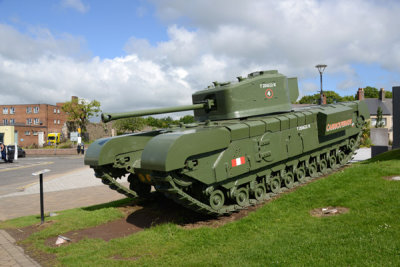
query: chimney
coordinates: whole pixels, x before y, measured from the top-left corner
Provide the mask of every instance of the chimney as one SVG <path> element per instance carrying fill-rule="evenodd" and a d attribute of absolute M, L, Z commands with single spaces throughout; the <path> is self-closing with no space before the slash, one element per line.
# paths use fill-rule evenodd
<path fill-rule="evenodd" d="M 71 96 L 71 101 L 72 101 L 76 100 L 77 102 L 78 98 L 77 96 Z"/>
<path fill-rule="evenodd" d="M 384 101 L 385 99 L 385 92 L 384 88 L 380 88 L 379 95 L 379 100 Z"/>
<path fill-rule="evenodd" d="M 357 98 L 356 96 L 357 100 L 364 100 L 364 90 L 363 88 L 359 88 L 357 94 Z"/>

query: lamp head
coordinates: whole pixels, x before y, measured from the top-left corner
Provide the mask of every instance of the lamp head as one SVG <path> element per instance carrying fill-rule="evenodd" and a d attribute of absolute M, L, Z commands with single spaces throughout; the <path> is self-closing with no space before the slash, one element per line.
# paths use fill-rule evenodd
<path fill-rule="evenodd" d="M 321 74 L 322 74 L 325 69 L 327 66 L 328 65 L 323 64 L 319 64 L 315 66 Z"/>

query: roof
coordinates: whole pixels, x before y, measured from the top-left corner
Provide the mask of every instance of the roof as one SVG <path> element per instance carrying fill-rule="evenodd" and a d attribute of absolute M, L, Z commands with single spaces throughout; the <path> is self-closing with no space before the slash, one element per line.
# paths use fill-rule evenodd
<path fill-rule="evenodd" d="M 364 100 L 366 103 L 367 104 L 370 115 L 377 115 L 377 111 L 378 107 L 381 107 L 382 111 L 382 115 L 391 115 L 393 114 L 392 99 L 386 99 L 382 101 L 380 99 L 376 98 L 365 98 Z"/>

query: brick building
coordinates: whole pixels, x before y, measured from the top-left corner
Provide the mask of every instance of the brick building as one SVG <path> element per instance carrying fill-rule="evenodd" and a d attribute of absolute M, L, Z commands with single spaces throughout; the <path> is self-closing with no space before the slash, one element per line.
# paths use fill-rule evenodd
<path fill-rule="evenodd" d="M 67 114 L 60 109 L 64 103 L 56 103 L 56 105 L 46 104 L 24 104 L 4 105 L 0 105 L 0 126 L 14 126 L 15 136 L 14 140 L 20 146 L 26 146 L 35 145 L 42 146 L 47 140 L 47 134 L 51 132 L 61 133 L 67 119 Z"/>

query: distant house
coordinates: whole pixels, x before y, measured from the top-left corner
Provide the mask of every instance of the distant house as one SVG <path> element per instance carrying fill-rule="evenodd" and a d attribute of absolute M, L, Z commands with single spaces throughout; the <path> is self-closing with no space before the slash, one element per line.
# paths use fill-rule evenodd
<path fill-rule="evenodd" d="M 2 141 L 7 142 L 16 143 L 21 146 L 28 146 L 33 145 L 42 146 L 47 140 L 47 134 L 51 132 L 61 133 L 67 119 L 67 114 L 62 109 L 63 103 L 56 103 L 56 105 L 46 104 L 16 104 L 0 105 L 0 139 L 5 139 Z M 12 137 L 5 138 L 10 135 L 6 133 L 6 129 L 13 129 L 14 132 Z"/>
<path fill-rule="evenodd" d="M 364 100 L 367 104 L 370 115 L 371 123 L 371 127 L 375 127 L 377 118 L 377 113 L 378 107 L 381 107 L 382 111 L 383 122 L 384 128 L 387 128 L 389 133 L 389 140 L 393 142 L 393 106 L 391 98 L 385 98 L 385 91 L 382 87 L 379 92 L 379 98 L 364 98 L 364 92 L 363 88 L 359 88 L 357 94 L 357 100 Z"/>

